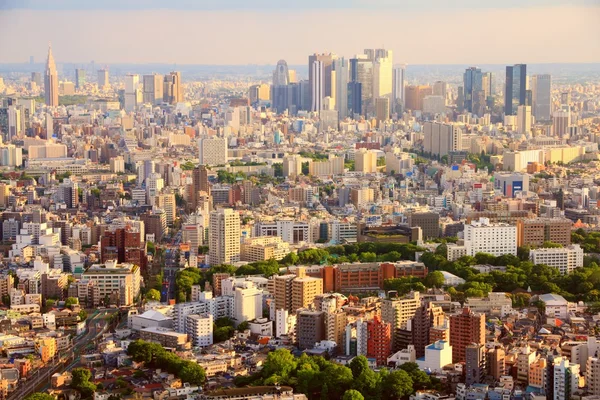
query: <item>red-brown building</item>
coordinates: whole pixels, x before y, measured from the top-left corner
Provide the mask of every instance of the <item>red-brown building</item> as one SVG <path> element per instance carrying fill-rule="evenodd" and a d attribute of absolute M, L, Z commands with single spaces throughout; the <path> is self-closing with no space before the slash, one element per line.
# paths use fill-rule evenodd
<path fill-rule="evenodd" d="M 378 365 L 387 365 L 387 359 L 391 352 L 391 324 L 382 321 L 379 316 L 375 316 L 373 320 L 367 321 L 367 330 L 368 334 L 367 345 L 367 356 L 375 358 Z"/>

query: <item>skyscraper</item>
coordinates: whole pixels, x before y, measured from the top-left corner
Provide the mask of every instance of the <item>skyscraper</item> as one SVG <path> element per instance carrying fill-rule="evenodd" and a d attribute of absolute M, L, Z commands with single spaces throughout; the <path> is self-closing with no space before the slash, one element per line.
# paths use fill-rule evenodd
<path fill-rule="evenodd" d="M 100 90 L 104 90 L 108 88 L 109 84 L 109 71 L 106 69 L 102 69 L 97 71 L 98 75 L 98 89 Z"/>
<path fill-rule="evenodd" d="M 517 128 L 518 133 L 523 134 L 528 134 L 531 130 L 532 120 L 531 115 L 532 107 L 528 105 L 518 105 L 517 120 Z"/>
<path fill-rule="evenodd" d="M 534 75 L 532 79 L 533 103 L 533 114 L 537 121 L 547 121 L 551 120 L 552 110 L 551 92 L 552 84 L 551 74 L 543 74 L 541 75 Z"/>
<path fill-rule="evenodd" d="M 163 76 L 156 74 L 150 75 L 143 75 L 143 103 L 158 104 L 163 101 Z"/>
<path fill-rule="evenodd" d="M 396 107 L 404 105 L 404 98 L 405 76 L 405 65 L 399 65 L 394 68 L 393 71 L 392 97 L 393 101 L 392 104 L 392 110 L 398 111 Z"/>
<path fill-rule="evenodd" d="M 44 85 L 45 91 L 45 101 L 46 105 L 54 107 L 59 105 L 58 92 L 58 79 L 55 61 L 52 52 L 51 46 L 49 46 L 48 53 L 45 75 Z"/>
<path fill-rule="evenodd" d="M 81 89 L 82 89 L 86 82 L 86 71 L 83 69 L 77 68 L 75 71 L 75 81 L 76 89 L 80 90 Z"/>
<path fill-rule="evenodd" d="M 181 84 L 181 73 L 177 71 L 173 71 L 164 77 L 163 94 L 163 101 L 167 102 L 170 104 L 175 104 L 183 101 L 183 90 Z"/>
<path fill-rule="evenodd" d="M 135 74 L 130 74 L 125 77 L 124 108 L 126 112 L 130 112 L 135 111 L 138 106 L 143 102 L 142 93 L 139 75 Z"/>
<path fill-rule="evenodd" d="M 388 97 L 380 97 L 376 99 L 376 117 L 378 126 L 379 128 L 381 123 L 389 119 L 390 112 L 389 99 Z"/>
<path fill-rule="evenodd" d="M 349 62 L 342 57 L 334 61 L 333 66 L 335 73 L 336 82 L 335 87 L 336 91 L 335 96 L 335 107 L 338 112 L 339 119 L 347 118 L 348 114 L 348 91 L 349 69 Z"/>
<path fill-rule="evenodd" d="M 433 92 L 430 86 L 421 86 L 407 86 L 405 89 L 405 105 L 406 109 L 415 110 L 423 110 L 423 100 L 425 96 L 432 95 Z"/>
<path fill-rule="evenodd" d="M 348 115 L 352 116 L 356 114 L 360 115 L 362 111 L 362 86 L 360 82 L 349 82 L 348 85 Z"/>
<path fill-rule="evenodd" d="M 362 109 L 360 110 L 353 108 L 353 112 L 358 114 L 367 115 L 367 110 L 372 109 L 373 89 L 373 60 L 368 59 L 366 55 L 357 55 L 356 57 L 350 60 L 350 78 L 351 82 L 360 82 L 361 102 Z"/>
<path fill-rule="evenodd" d="M 273 83 L 272 81 L 273 86 L 282 85 L 289 85 L 290 81 L 289 71 L 287 63 L 285 60 L 279 60 L 273 73 Z"/>
<path fill-rule="evenodd" d="M 316 112 L 320 112 L 323 107 L 323 102 L 325 85 L 324 70 L 324 66 L 322 61 L 318 60 L 314 60 L 311 66 L 311 80 L 310 78 L 311 86 L 312 100 L 311 111 Z"/>
<path fill-rule="evenodd" d="M 527 92 L 527 68 L 525 64 L 518 64 L 516 65 L 506 67 L 506 80 L 504 98 L 505 96 L 505 115 L 516 115 L 518 110 L 518 105 L 526 105 Z"/>
<path fill-rule="evenodd" d="M 375 49 L 375 57 L 373 60 L 373 98 L 376 99 L 382 97 L 387 97 L 391 102 L 392 96 L 392 84 L 393 79 L 392 74 L 393 68 L 392 51 L 383 49 Z"/>
<path fill-rule="evenodd" d="M 309 80 L 310 100 L 310 104 L 314 105 L 313 93 L 313 88 L 315 87 L 314 80 L 314 68 L 313 70 L 314 61 L 320 61 L 322 66 L 321 78 L 323 83 L 322 96 L 319 102 L 322 102 L 323 97 L 332 96 L 332 70 L 333 60 L 338 57 L 334 54 L 329 53 L 327 54 L 314 54 L 309 57 Z"/>
<path fill-rule="evenodd" d="M 464 99 L 464 108 L 469 112 L 474 113 L 474 98 L 476 97 L 477 93 L 483 90 L 483 77 L 481 69 L 475 67 L 471 67 L 466 69 L 463 77 Z"/>
<path fill-rule="evenodd" d="M 209 234 L 209 261 L 210 265 L 230 264 L 240 261 L 240 218 L 238 213 L 231 209 L 219 209 L 210 213 Z"/>

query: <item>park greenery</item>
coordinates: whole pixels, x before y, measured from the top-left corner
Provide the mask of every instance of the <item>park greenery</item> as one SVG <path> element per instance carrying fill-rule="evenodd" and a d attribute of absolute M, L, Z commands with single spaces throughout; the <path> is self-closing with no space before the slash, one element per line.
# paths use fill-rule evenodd
<path fill-rule="evenodd" d="M 174 353 L 168 351 L 159 344 L 137 340 L 130 343 L 127 352 L 135 362 L 144 362 L 145 365 L 152 368 L 160 368 L 178 376 L 184 383 L 187 382 L 194 385 L 202 385 L 206 380 L 206 375 L 204 370 L 201 366 L 194 362 L 182 359 Z"/>
<path fill-rule="evenodd" d="M 295 392 L 303 393 L 310 399 L 362 399 L 395 399 L 408 397 L 417 390 L 428 389 L 440 389 L 440 383 L 436 378 L 430 377 L 418 368 L 417 363 L 405 363 L 399 369 L 390 371 L 386 369 L 376 372 L 371 369 L 365 356 L 357 356 L 346 366 L 331 362 L 320 356 L 310 356 L 303 354 L 297 358 L 292 355 L 288 349 L 279 349 L 269 353 L 261 371 L 249 376 L 240 376 L 235 378 L 236 385 L 241 386 L 250 385 L 254 386 L 279 384 L 293 387 Z"/>

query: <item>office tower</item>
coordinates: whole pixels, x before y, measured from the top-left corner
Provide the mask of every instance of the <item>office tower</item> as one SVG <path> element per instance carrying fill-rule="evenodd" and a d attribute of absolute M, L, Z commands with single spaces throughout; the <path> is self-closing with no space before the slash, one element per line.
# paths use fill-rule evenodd
<path fill-rule="evenodd" d="M 377 122 L 379 127 L 381 123 L 388 120 L 390 115 L 390 99 L 387 97 L 380 97 L 376 99 L 376 116 Z"/>
<path fill-rule="evenodd" d="M 393 71 L 392 96 L 392 108 L 391 106 L 393 112 L 399 112 L 402 108 L 404 104 L 405 74 L 406 65 L 401 65 L 394 67 Z"/>
<path fill-rule="evenodd" d="M 319 112 L 323 109 L 324 88 L 325 83 L 323 73 L 324 75 L 324 67 L 322 61 L 314 60 L 311 69 L 311 94 L 312 98 L 311 111 L 315 112 Z"/>
<path fill-rule="evenodd" d="M 375 57 L 373 60 L 373 99 L 377 99 L 383 97 L 388 98 L 391 102 L 392 96 L 393 77 L 392 74 L 393 68 L 392 51 L 383 49 L 375 49 Z"/>
<path fill-rule="evenodd" d="M 143 103 L 142 91 L 140 82 L 139 75 L 135 74 L 130 74 L 125 77 L 125 91 L 124 108 L 126 112 L 131 112 L 136 110 L 139 105 Z"/>
<path fill-rule="evenodd" d="M 433 86 L 433 95 L 436 96 L 440 96 L 444 99 L 444 103 L 446 101 L 447 97 L 447 83 L 443 81 L 436 81 Z"/>
<path fill-rule="evenodd" d="M 210 213 L 209 232 L 209 261 L 210 265 L 230 264 L 240 261 L 240 218 L 238 213 L 231 209 L 219 209 Z"/>
<path fill-rule="evenodd" d="M 227 148 L 227 141 L 225 138 L 211 137 L 204 137 L 199 139 L 199 164 L 206 165 L 217 165 L 226 164 L 228 159 Z"/>
<path fill-rule="evenodd" d="M 362 86 L 360 82 L 349 82 L 348 85 L 348 115 L 352 116 L 356 115 L 360 115 L 362 112 Z"/>
<path fill-rule="evenodd" d="M 481 69 L 475 67 L 471 67 L 467 69 L 463 75 L 464 104 L 464 108 L 469 112 L 474 113 L 474 98 L 478 92 L 483 91 L 483 77 Z"/>
<path fill-rule="evenodd" d="M 83 69 L 77 68 L 75 71 L 75 81 L 76 89 L 81 90 L 85 84 L 86 82 L 86 71 Z"/>
<path fill-rule="evenodd" d="M 464 111 L 464 88 L 463 86 L 459 86 L 457 89 L 457 95 L 456 102 L 457 110 L 461 112 Z"/>
<path fill-rule="evenodd" d="M 48 53 L 47 61 L 44 80 L 45 100 L 45 104 L 48 106 L 55 107 L 59 105 L 58 88 L 58 79 L 55 61 L 52 52 L 51 46 L 49 46 Z"/>
<path fill-rule="evenodd" d="M 552 85 L 551 74 L 543 74 L 541 75 L 534 75 L 532 79 L 533 103 L 533 115 L 536 119 L 536 121 L 551 121 L 552 103 L 551 95 Z"/>
<path fill-rule="evenodd" d="M 527 69 L 525 64 L 518 64 L 516 65 L 506 67 L 506 76 L 505 91 L 504 95 L 505 99 L 505 115 L 516 115 L 518 110 L 518 105 L 526 105 L 527 77 L 526 73 Z"/>
<path fill-rule="evenodd" d="M 291 114 L 295 114 L 299 108 L 303 108 L 301 104 L 300 95 L 299 91 L 300 87 L 298 84 L 294 83 L 286 85 L 277 85 L 271 86 L 270 90 L 271 106 L 279 115 L 287 110 Z"/>
<path fill-rule="evenodd" d="M 263 84 L 252 85 L 249 89 L 249 99 L 251 104 L 255 104 L 263 100 L 271 100 L 271 86 L 263 83 Z M 282 86 L 286 88 L 289 85 Z"/>
<path fill-rule="evenodd" d="M 478 383 L 481 383 L 485 375 L 486 365 L 486 350 L 484 344 L 472 344 L 465 347 L 465 382 L 467 386 Z"/>
<path fill-rule="evenodd" d="M 377 365 L 387 365 L 387 358 L 391 352 L 391 324 L 389 323 L 383 322 L 379 316 L 375 316 L 373 320 L 367 321 L 367 356 L 370 357 L 375 358 Z"/>
<path fill-rule="evenodd" d="M 319 101 L 320 104 L 323 98 L 328 96 L 332 98 L 332 79 L 333 61 L 338 57 L 334 54 L 329 53 L 327 54 L 314 54 L 309 57 L 309 99 L 310 99 L 309 104 L 314 105 L 315 103 L 314 92 L 314 88 L 320 86 L 313 81 L 316 79 L 322 81 L 321 88 L 322 94 Z M 315 77 L 314 72 L 315 74 L 314 63 L 316 61 L 320 61 L 321 68 L 316 70 L 321 72 L 319 77 Z M 313 106 L 312 110 L 315 111 Z"/>
<path fill-rule="evenodd" d="M 482 74 L 482 89 L 484 92 L 486 100 L 487 100 L 487 98 L 493 95 L 493 76 L 491 72 L 486 72 Z"/>
<path fill-rule="evenodd" d="M 164 101 L 170 104 L 176 104 L 184 100 L 183 95 L 183 91 L 181 83 L 181 72 L 175 71 L 170 73 L 164 77 L 163 92 L 163 101 Z"/>
<path fill-rule="evenodd" d="M 307 276 L 303 268 L 298 268 L 297 275 L 292 282 L 292 310 L 296 310 L 309 307 L 313 303 L 316 296 L 323 293 L 323 279 Z"/>
<path fill-rule="evenodd" d="M 485 314 L 475 314 L 466 306 L 460 314 L 450 315 L 450 344 L 453 350 L 453 363 L 466 361 L 466 347 L 472 344 L 476 344 L 481 345 L 485 344 Z"/>
<path fill-rule="evenodd" d="M 143 75 L 143 103 L 149 103 L 155 105 L 160 104 L 163 100 L 163 76 L 156 74 L 150 75 Z"/>
<path fill-rule="evenodd" d="M 102 69 L 97 71 L 98 75 L 98 89 L 100 90 L 104 90 L 108 89 L 109 83 L 109 71 L 106 69 Z"/>
<path fill-rule="evenodd" d="M 335 72 L 336 83 L 335 84 L 335 108 L 338 112 L 339 119 L 345 119 L 348 115 L 348 92 L 349 70 L 349 62 L 342 57 L 333 61 L 333 69 Z"/>
<path fill-rule="evenodd" d="M 580 366 L 577 364 L 570 364 L 568 359 L 560 356 L 558 360 L 554 360 L 553 371 L 553 381 L 554 387 L 553 400 L 569 400 L 575 393 L 579 387 Z"/>
<path fill-rule="evenodd" d="M 42 74 L 39 72 L 32 72 L 31 75 L 31 82 L 33 82 L 39 87 L 43 86 L 42 85 Z"/>
<path fill-rule="evenodd" d="M 426 122 L 423 127 L 424 142 L 424 151 L 432 155 L 441 157 L 447 155 L 451 152 L 460 151 L 462 150 L 462 129 L 459 125 L 434 122 Z"/>
<path fill-rule="evenodd" d="M 325 313 L 321 311 L 301 310 L 297 312 L 296 331 L 296 340 L 298 344 L 299 350 L 312 349 L 316 343 L 326 338 L 325 319 Z"/>
<path fill-rule="evenodd" d="M 500 380 L 500 376 L 506 375 L 505 350 L 501 347 L 496 347 L 489 350 L 488 353 L 488 363 L 490 371 L 490 375 L 496 380 Z"/>
<path fill-rule="evenodd" d="M 283 85 L 287 85 L 291 83 L 290 78 L 287 62 L 284 60 L 279 60 L 273 73 L 272 85 L 274 86 Z"/>
<path fill-rule="evenodd" d="M 373 61 L 369 59 L 364 55 L 357 55 L 356 57 L 350 60 L 350 81 L 360 83 L 361 105 L 363 109 L 359 110 L 353 107 L 353 112 L 367 116 L 367 111 L 372 108 L 373 94 Z"/>
<path fill-rule="evenodd" d="M 405 108 L 414 111 L 423 109 L 423 101 L 424 97 L 431 95 L 433 92 L 431 86 L 417 85 L 415 86 L 407 86 L 405 89 Z"/>
<path fill-rule="evenodd" d="M 532 107 L 528 105 L 518 105 L 517 120 L 517 132 L 520 134 L 529 134 L 531 130 L 532 122 L 532 114 L 531 116 Z"/>
<path fill-rule="evenodd" d="M 432 328 L 435 328 L 443 326 L 445 319 L 445 315 L 441 307 L 436 306 L 429 302 L 421 305 L 415 312 L 415 314 L 410 323 L 412 338 L 412 342 L 415 348 L 416 356 L 418 358 L 425 356 L 425 347 L 434 342 L 430 335 Z"/>
<path fill-rule="evenodd" d="M 568 138 L 569 134 L 569 127 L 571 124 L 571 111 L 567 109 L 568 110 L 562 109 L 564 110 L 558 110 L 554 112 L 552 120 L 553 124 L 553 132 L 554 136 L 558 136 L 560 138 Z"/>

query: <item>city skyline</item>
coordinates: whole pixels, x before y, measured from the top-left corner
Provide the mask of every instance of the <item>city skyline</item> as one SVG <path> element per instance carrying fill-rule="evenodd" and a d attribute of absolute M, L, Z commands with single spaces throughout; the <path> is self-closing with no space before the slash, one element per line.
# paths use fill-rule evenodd
<path fill-rule="evenodd" d="M 277 5 L 267 0 L 262 0 L 252 9 L 233 1 L 201 9 L 203 2 L 176 1 L 166 9 L 157 9 L 157 2 L 147 2 L 143 8 L 131 2 L 110 2 L 94 8 L 69 1 L 53 2 L 54 8 L 37 1 L 19 2 L 5 1 L 0 7 L 0 33 L 16 32 L 28 26 L 29 35 L 14 35 L 14 40 L 2 42 L 1 63 L 26 62 L 31 55 L 37 60 L 44 58 L 48 39 L 52 42 L 55 58 L 61 62 L 83 63 L 92 60 L 104 63 L 163 63 L 220 65 L 275 64 L 278 59 L 285 59 L 290 65 L 305 64 L 307 55 L 314 53 L 331 52 L 349 58 L 366 48 L 382 46 L 393 51 L 397 63 L 420 64 L 478 64 L 549 63 L 564 62 L 589 63 L 600 62 L 600 42 L 584 39 L 600 36 L 600 27 L 595 23 L 600 15 L 600 7 L 593 1 L 577 1 L 566 7 L 555 1 L 535 1 L 525 7 L 518 7 L 514 1 L 500 2 L 486 2 L 487 7 L 468 0 L 460 1 L 451 9 L 439 1 L 409 2 L 400 7 L 388 1 L 363 2 L 356 1 L 345 4 L 335 1 L 317 5 L 314 1 L 304 2 L 304 6 Z M 163 31 L 172 33 L 145 37 L 142 33 L 150 26 L 160 26 Z M 512 25 L 522 29 L 503 29 L 503 25 L 489 22 L 510 20 Z M 318 21 L 311 28 L 307 30 L 307 21 Z M 156 52 L 155 48 L 166 48 L 171 50 Z M 360 21 L 360 30 L 351 22 Z M 548 29 L 540 29 L 541 20 Z M 90 30 L 90 21 L 95 21 L 94 28 Z M 85 33 L 74 38 L 73 32 Z M 248 44 L 239 46 L 241 38 Z M 236 51 L 222 51 L 225 47 Z M 562 29 L 549 29 L 558 25 Z M 172 40 L 174 36 L 184 40 Z"/>

